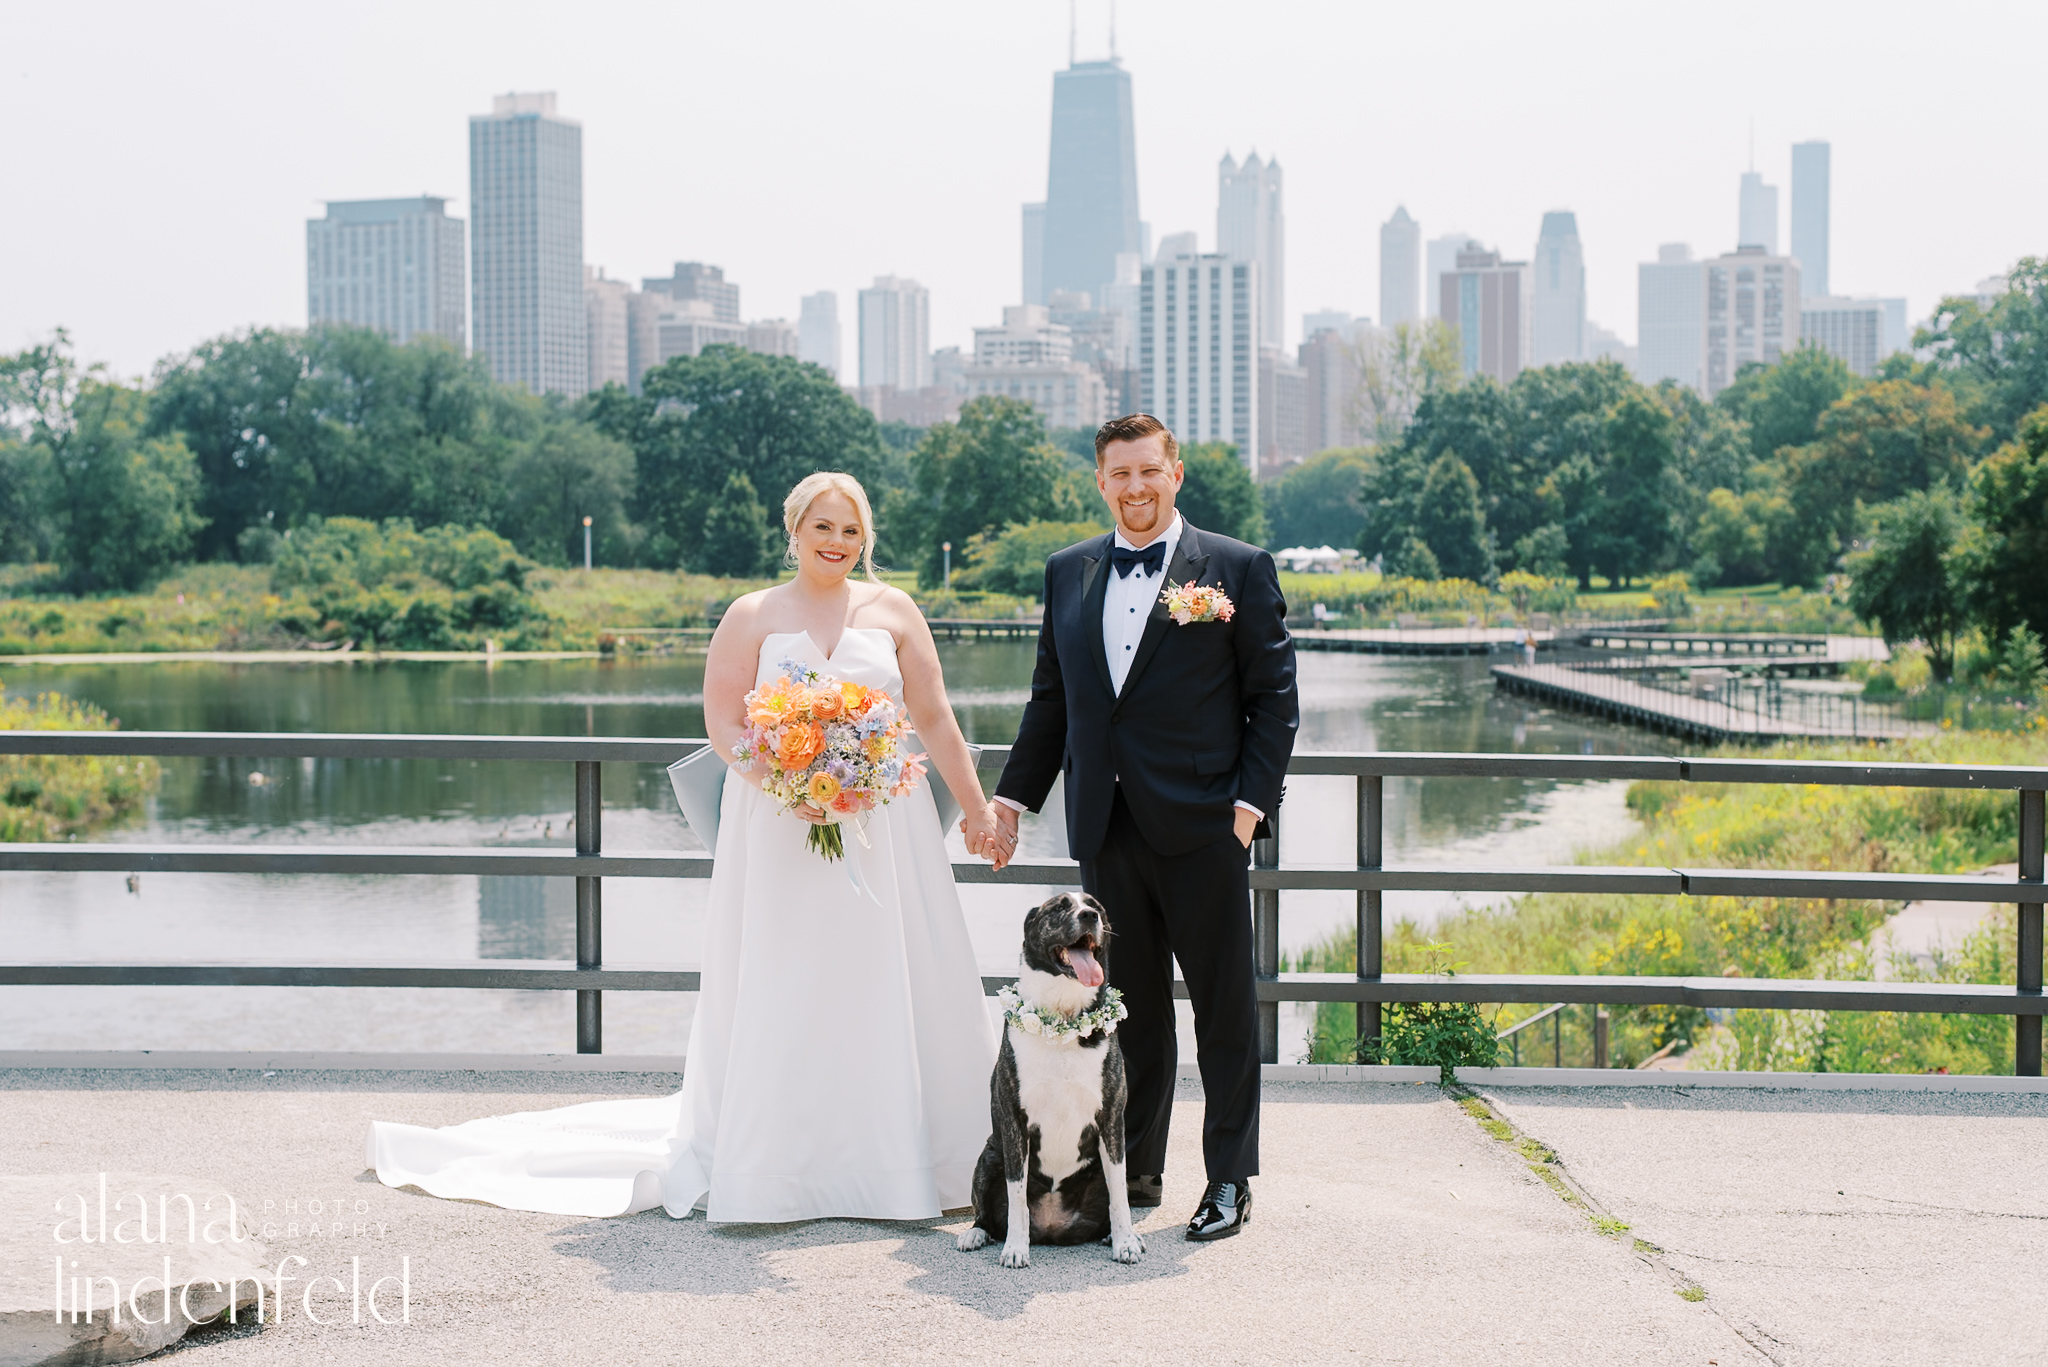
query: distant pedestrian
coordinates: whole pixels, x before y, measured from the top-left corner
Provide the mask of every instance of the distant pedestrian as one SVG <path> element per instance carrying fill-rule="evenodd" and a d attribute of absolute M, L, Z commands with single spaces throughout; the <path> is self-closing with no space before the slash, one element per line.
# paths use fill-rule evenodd
<path fill-rule="evenodd" d="M 1526 624 L 1522 628 L 1521 645 L 1524 665 L 1533 666 L 1536 662 L 1537 645 L 1535 635 L 1532 627 Z"/>

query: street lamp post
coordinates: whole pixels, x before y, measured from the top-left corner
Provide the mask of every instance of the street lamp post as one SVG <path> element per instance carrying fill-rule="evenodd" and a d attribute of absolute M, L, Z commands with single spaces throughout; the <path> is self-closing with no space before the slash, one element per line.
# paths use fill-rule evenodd
<path fill-rule="evenodd" d="M 591 516 L 584 516 L 582 520 L 584 552 L 584 569 L 588 572 L 592 567 L 592 534 L 591 530 L 593 520 Z"/>
<path fill-rule="evenodd" d="M 945 591 L 950 592 L 950 559 L 951 545 L 950 541 L 942 541 L 943 582 Z"/>

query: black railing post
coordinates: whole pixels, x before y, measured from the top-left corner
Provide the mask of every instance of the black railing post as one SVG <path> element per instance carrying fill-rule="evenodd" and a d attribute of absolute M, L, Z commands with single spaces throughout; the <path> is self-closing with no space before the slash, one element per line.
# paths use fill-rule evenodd
<path fill-rule="evenodd" d="M 1277 888 L 1260 888 L 1253 891 L 1254 966 L 1257 977 L 1264 980 L 1277 980 L 1279 973 L 1279 944 L 1278 929 L 1280 892 Z M 1262 1063 L 1278 1063 L 1278 1001 L 1261 1001 L 1258 1005 L 1259 1048 Z M 1267 820 L 1273 833 L 1271 837 L 1253 841 L 1253 864 L 1260 869 L 1278 869 L 1280 862 L 1278 828 L 1279 819 L 1277 812 Z"/>
<path fill-rule="evenodd" d="M 1378 869 L 1384 865 L 1382 851 L 1384 778 L 1379 775 L 1360 775 L 1357 780 L 1357 868 Z M 1383 976 L 1383 892 L 1376 889 L 1357 892 L 1357 975 L 1360 980 L 1377 981 Z M 1356 1009 L 1356 1032 L 1361 1045 L 1378 1040 L 1382 1033 L 1382 1005 L 1377 1002 L 1360 1002 Z"/>
<path fill-rule="evenodd" d="M 2019 879 L 2039 882 L 2044 876 L 2044 807 L 2048 807 L 2048 791 L 2022 789 L 2019 794 Z M 2018 903 L 2018 955 L 2016 985 L 2021 992 L 2041 993 L 2043 986 L 2043 904 L 2038 901 Z M 2042 1017 L 2037 1014 L 2015 1016 L 2015 1074 L 2019 1076 L 2042 1076 Z"/>
<path fill-rule="evenodd" d="M 576 853 L 581 857 L 601 854 L 601 763 L 597 761 L 576 761 L 575 812 Z M 580 876 L 576 878 L 576 945 L 578 969 L 590 969 L 602 967 L 602 881 L 600 877 Z M 602 991 L 578 989 L 576 993 L 576 1047 L 579 1054 L 602 1053 Z"/>

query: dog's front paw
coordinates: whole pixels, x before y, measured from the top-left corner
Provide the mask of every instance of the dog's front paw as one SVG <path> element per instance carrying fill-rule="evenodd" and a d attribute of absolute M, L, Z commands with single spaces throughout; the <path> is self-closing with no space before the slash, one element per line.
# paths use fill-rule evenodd
<path fill-rule="evenodd" d="M 1141 1259 L 1145 1251 L 1143 1241 L 1134 1231 L 1121 1238 L 1112 1238 L 1112 1257 L 1116 1262 L 1129 1264 L 1136 1263 Z"/>
<path fill-rule="evenodd" d="M 1000 1256 L 1000 1264 L 1006 1268 L 1023 1268 L 1028 1266 L 1030 1261 L 1028 1242 L 1011 1239 L 1006 1241 Z"/>
<path fill-rule="evenodd" d="M 957 1247 L 962 1252 L 973 1252 L 985 1247 L 989 1241 L 988 1233 L 976 1224 L 958 1236 Z"/>

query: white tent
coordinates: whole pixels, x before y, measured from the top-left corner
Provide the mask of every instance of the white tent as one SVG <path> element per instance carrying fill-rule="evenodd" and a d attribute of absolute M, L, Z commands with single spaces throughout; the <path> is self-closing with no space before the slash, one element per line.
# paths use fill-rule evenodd
<path fill-rule="evenodd" d="M 1316 548 L 1298 547 L 1288 548 L 1274 553 L 1276 560 L 1283 562 L 1293 571 L 1302 572 L 1314 569 L 1334 569 L 1341 565 L 1347 557 L 1341 552 L 1326 544 Z"/>

